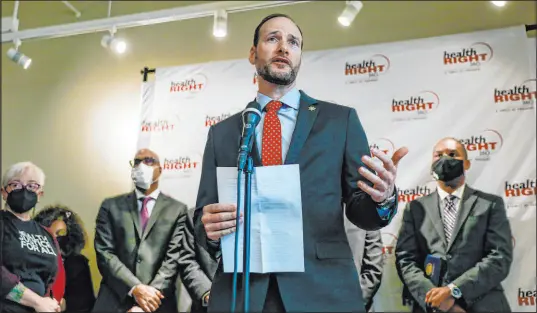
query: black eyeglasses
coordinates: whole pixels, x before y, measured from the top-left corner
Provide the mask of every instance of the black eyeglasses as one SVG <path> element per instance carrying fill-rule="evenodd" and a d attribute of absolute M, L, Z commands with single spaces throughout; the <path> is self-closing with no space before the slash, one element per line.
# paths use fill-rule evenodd
<path fill-rule="evenodd" d="M 142 159 L 140 158 L 136 158 L 133 160 L 131 160 L 129 161 L 131 166 L 134 167 L 138 166 L 141 162 L 149 166 L 154 166 L 152 165 L 158 164 L 158 160 L 154 158 L 150 157 L 146 157 Z"/>

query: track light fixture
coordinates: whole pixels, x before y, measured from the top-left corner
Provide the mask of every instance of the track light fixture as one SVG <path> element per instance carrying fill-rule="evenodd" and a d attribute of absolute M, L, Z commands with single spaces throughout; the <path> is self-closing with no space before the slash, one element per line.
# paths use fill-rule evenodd
<path fill-rule="evenodd" d="M 126 51 L 127 45 L 125 40 L 121 38 L 115 37 L 116 30 L 115 26 L 110 32 L 110 34 L 107 34 L 103 36 L 101 40 L 101 44 L 104 48 L 108 48 L 115 52 L 115 53 L 122 54 Z"/>
<path fill-rule="evenodd" d="M 227 12 L 224 10 L 217 10 L 215 13 L 214 18 L 213 31 L 213 35 L 218 38 L 226 37 L 227 33 Z"/>
<path fill-rule="evenodd" d="M 346 27 L 350 26 L 352 22 L 361 9 L 363 5 L 361 1 L 346 1 L 346 6 L 344 10 L 338 18 L 339 23 L 344 26 Z"/>
<path fill-rule="evenodd" d="M 7 56 L 14 62 L 19 65 L 23 67 L 23 69 L 28 69 L 32 62 L 32 59 L 27 56 L 19 51 L 18 50 L 21 44 L 21 40 L 14 40 L 15 48 L 10 48 L 7 52 Z"/>
<path fill-rule="evenodd" d="M 119 38 L 117 38 L 113 35 L 104 35 L 101 41 L 101 45 L 106 48 L 108 48 L 115 52 L 119 54 L 121 54 L 125 52 L 127 47 L 126 43 L 123 39 Z"/>

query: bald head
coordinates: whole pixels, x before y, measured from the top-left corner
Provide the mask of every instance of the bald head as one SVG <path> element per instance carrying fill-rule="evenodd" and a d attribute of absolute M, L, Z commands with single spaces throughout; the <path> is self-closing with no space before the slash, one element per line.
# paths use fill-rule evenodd
<path fill-rule="evenodd" d="M 434 147 L 433 152 L 433 162 L 435 161 L 443 155 L 445 155 L 464 160 L 468 160 L 468 156 L 467 151 L 465 147 L 458 139 L 451 137 L 447 137 L 438 141 Z"/>
<path fill-rule="evenodd" d="M 152 158 L 156 161 L 157 165 L 159 162 L 159 156 L 153 151 L 149 149 L 145 148 L 138 150 L 136 154 L 135 155 L 135 159 L 139 159 Z"/>

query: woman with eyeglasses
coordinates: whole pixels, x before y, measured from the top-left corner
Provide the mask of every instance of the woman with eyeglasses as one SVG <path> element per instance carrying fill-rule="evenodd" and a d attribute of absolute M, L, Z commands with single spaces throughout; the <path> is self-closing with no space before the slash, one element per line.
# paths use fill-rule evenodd
<path fill-rule="evenodd" d="M 92 310 L 95 300 L 90 268 L 88 263 L 89 261 L 81 252 L 85 246 L 87 236 L 80 219 L 74 212 L 65 206 L 59 205 L 52 205 L 46 207 L 37 214 L 33 219 L 41 225 L 50 229 L 57 240 L 59 244 L 65 269 L 65 291 L 64 298 L 65 302 L 62 309 L 68 312 L 89 312 Z M 56 286 L 52 286 L 54 291 Z"/>
<path fill-rule="evenodd" d="M 60 250 L 57 242 L 51 233 L 31 218 L 30 213 L 43 194 L 43 188 L 45 176 L 42 170 L 31 162 L 23 162 L 11 165 L 3 175 L 1 191 L 2 197 L 5 202 L 5 209 L 0 211 L 1 232 L 0 237 L 1 282 L 0 295 L 0 312 L 60 312 L 60 307 L 58 301 L 52 298 L 51 288 L 61 265 Z"/>

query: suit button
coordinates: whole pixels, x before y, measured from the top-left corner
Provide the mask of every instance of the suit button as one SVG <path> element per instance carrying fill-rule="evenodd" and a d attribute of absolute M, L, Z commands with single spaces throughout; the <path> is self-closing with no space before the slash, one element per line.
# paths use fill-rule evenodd
<path fill-rule="evenodd" d="M 142 260 L 139 258 L 136 260 L 137 263 L 141 263 Z"/>
<path fill-rule="evenodd" d="M 450 254 L 448 254 L 447 257 L 448 260 L 451 260 L 452 259 L 452 255 Z"/>

